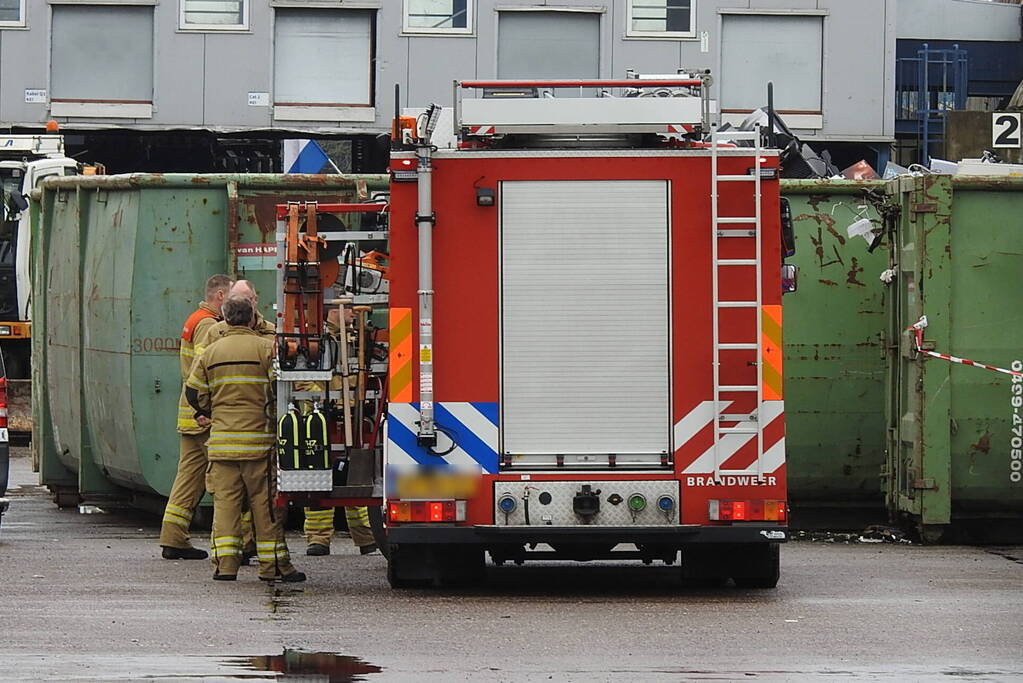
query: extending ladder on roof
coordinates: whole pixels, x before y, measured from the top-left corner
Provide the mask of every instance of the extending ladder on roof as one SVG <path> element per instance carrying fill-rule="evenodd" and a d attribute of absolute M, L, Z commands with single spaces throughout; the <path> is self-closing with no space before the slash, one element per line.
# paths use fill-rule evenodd
<path fill-rule="evenodd" d="M 711 136 L 712 280 L 713 322 L 713 396 L 715 475 L 750 474 L 748 470 L 723 470 L 722 465 L 750 441 L 755 439 L 757 475 L 762 475 L 762 457 L 764 453 L 764 421 L 760 419 L 763 405 L 762 278 L 761 182 L 762 142 L 760 126 L 751 131 L 713 131 Z M 755 351 L 756 384 L 721 385 L 721 351 Z M 719 209 L 719 185 L 726 182 L 752 183 L 755 211 L 753 216 L 721 216 Z M 732 340 L 726 343 L 721 342 L 720 318 L 722 309 L 753 309 L 756 322 L 756 337 L 751 340 Z M 744 149 L 754 155 L 753 173 L 744 175 L 724 175 L 719 172 L 719 154 L 721 142 L 753 141 L 754 145 Z M 755 298 L 751 300 L 722 300 L 720 290 L 721 273 L 725 270 L 736 272 L 729 278 L 755 278 Z M 722 414 L 722 394 L 755 393 L 756 399 L 752 413 Z M 755 244 L 754 258 L 721 258 L 719 244 L 722 239 L 750 240 Z M 737 423 L 726 428 L 721 423 Z"/>

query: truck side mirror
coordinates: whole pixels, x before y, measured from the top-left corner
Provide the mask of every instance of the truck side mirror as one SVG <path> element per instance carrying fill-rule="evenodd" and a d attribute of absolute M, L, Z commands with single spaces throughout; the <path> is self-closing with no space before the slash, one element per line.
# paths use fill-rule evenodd
<path fill-rule="evenodd" d="M 782 294 L 791 293 L 797 291 L 798 279 L 798 266 L 791 264 L 784 264 L 781 266 Z"/>
<path fill-rule="evenodd" d="M 19 213 L 26 210 L 29 205 L 27 200 L 24 195 L 17 191 L 15 191 L 10 194 L 10 202 Z"/>
<path fill-rule="evenodd" d="M 788 198 L 782 197 L 780 201 L 781 244 L 783 257 L 791 257 L 796 253 L 794 227 L 790 204 Z"/>

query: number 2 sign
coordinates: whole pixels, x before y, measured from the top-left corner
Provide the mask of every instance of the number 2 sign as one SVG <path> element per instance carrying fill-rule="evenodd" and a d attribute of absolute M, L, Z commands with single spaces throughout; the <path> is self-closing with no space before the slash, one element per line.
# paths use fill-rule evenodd
<path fill-rule="evenodd" d="M 992 148 L 1012 148 L 1017 149 L 1023 147 L 1023 135 L 1021 135 L 1021 120 L 1023 113 L 1009 113 L 997 112 L 992 114 Z"/>

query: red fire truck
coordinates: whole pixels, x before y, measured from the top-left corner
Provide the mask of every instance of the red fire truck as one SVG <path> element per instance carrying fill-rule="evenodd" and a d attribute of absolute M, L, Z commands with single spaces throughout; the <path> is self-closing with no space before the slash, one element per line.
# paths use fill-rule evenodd
<path fill-rule="evenodd" d="M 456 81 L 452 146 L 442 147 L 439 107 L 413 119 L 396 117 L 391 169 L 388 399 L 383 452 L 385 515 L 389 546 L 388 577 L 393 587 L 477 580 L 483 574 L 486 553 L 498 564 L 536 559 L 631 559 L 681 564 L 683 577 L 712 581 L 730 578 L 740 587 L 770 588 L 779 578 L 779 544 L 788 540 L 782 373 L 782 244 L 777 151 L 765 148 L 760 130 L 718 132 L 711 127 L 706 73 L 676 78 L 575 81 Z"/>

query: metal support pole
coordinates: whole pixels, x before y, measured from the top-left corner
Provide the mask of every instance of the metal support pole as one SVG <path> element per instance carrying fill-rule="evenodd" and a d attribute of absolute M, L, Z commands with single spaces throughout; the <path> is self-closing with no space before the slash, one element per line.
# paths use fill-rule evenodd
<path fill-rule="evenodd" d="M 435 221 L 432 206 L 432 147 L 431 143 L 432 125 L 436 125 L 435 116 L 439 116 L 439 110 L 431 106 L 428 112 L 424 133 L 417 147 L 418 206 L 416 220 L 418 233 L 419 279 L 418 295 L 419 303 L 419 361 L 420 421 L 416 442 L 421 446 L 431 448 L 435 446 L 437 440 L 434 417 L 433 330 L 432 232 Z"/>

